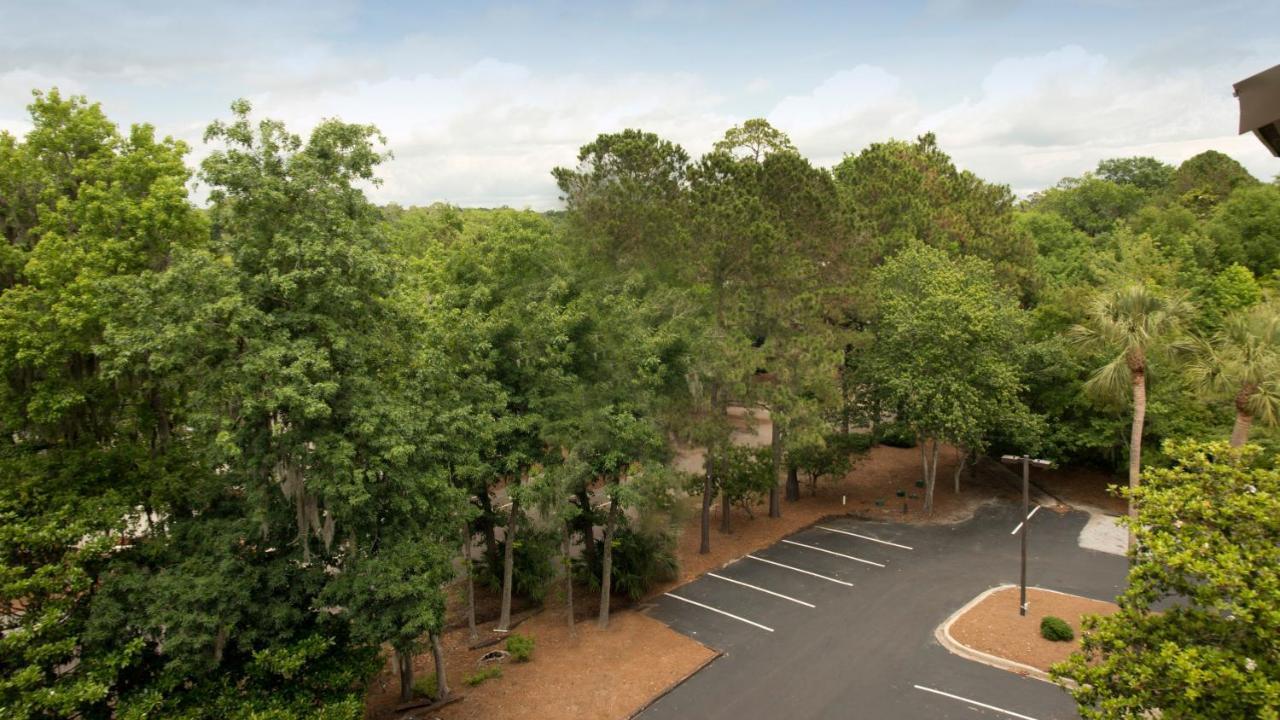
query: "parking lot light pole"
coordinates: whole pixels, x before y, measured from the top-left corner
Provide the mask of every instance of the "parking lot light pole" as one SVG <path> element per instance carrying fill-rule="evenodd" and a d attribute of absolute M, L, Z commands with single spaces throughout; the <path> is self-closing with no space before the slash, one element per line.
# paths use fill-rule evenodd
<path fill-rule="evenodd" d="M 1020 524 L 1021 540 L 1020 593 L 1020 615 L 1025 617 L 1027 608 L 1027 582 L 1026 578 L 1027 564 L 1027 548 L 1030 512 L 1029 503 L 1029 467 L 1034 466 L 1040 468 L 1051 468 L 1051 462 L 1041 459 L 1033 459 L 1027 454 L 1019 456 L 1005 455 L 1000 460 L 1006 464 L 1020 464 L 1022 468 L 1022 483 L 1023 505 L 1022 520 Z"/>

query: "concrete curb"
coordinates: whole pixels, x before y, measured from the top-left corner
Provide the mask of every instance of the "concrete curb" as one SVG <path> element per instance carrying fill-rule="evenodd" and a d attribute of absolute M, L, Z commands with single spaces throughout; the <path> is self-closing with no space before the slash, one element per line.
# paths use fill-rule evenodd
<path fill-rule="evenodd" d="M 935 629 L 935 637 L 941 645 L 953 654 L 994 667 L 1037 679 L 1055 685 L 1059 685 L 1047 673 L 1037 668 L 1021 663 L 1003 658 L 971 648 L 957 641 L 950 633 L 951 625 L 972 608 L 992 594 L 1005 589 L 1019 587 L 1012 584 L 1004 584 L 988 589 L 971 600 L 951 615 Z M 1071 594 L 1045 588 L 1034 587 L 1036 590 L 1064 595 Z"/>
<path fill-rule="evenodd" d="M 682 678 L 673 683 L 656 695 L 647 700 L 644 704 L 626 716 L 626 720 L 633 720 L 660 700 L 688 681 L 712 663 L 725 655 L 724 652 L 712 649 L 715 654 L 703 662 Z"/>

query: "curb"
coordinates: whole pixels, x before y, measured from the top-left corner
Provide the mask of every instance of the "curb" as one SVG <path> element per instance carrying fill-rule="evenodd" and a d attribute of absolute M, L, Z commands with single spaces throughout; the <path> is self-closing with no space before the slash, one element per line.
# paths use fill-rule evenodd
<path fill-rule="evenodd" d="M 647 700 L 644 704 L 626 716 L 626 720 L 633 720 L 660 700 L 688 681 L 712 663 L 725 655 L 723 651 L 714 650 L 715 654 L 703 662 L 682 678 L 673 683 L 656 695 Z"/>
<path fill-rule="evenodd" d="M 988 589 L 971 600 L 951 615 L 935 629 L 934 636 L 943 647 L 953 654 L 974 661 L 1029 677 L 1058 686 L 1047 673 L 1037 668 L 1021 663 L 1003 658 L 971 648 L 954 639 L 950 632 L 951 625 L 969 610 L 994 593 L 1005 589 L 1019 587 L 1012 584 L 1003 584 Z M 1064 595 L 1070 594 L 1044 588 L 1035 587 L 1032 589 Z"/>

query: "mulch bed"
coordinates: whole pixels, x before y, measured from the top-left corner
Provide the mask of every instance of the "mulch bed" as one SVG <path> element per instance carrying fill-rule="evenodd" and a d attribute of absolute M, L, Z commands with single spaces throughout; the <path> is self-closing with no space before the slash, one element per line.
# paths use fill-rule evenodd
<path fill-rule="evenodd" d="M 1081 617 L 1085 615 L 1110 615 L 1119 609 L 1114 603 L 1033 588 L 1028 588 L 1028 611 L 1026 617 L 1019 614 L 1020 588 L 1010 587 L 993 593 L 959 617 L 950 627 L 950 634 L 958 642 L 972 649 L 1034 667 L 1047 672 L 1051 665 L 1065 660 L 1080 647 Z M 1040 619 L 1051 615 L 1063 619 L 1075 632 L 1075 640 L 1056 643 L 1040 636 Z"/>

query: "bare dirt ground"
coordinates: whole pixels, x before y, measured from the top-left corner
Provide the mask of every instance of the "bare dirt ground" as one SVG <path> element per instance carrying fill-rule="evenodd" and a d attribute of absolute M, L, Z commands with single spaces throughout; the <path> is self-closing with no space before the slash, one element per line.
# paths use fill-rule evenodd
<path fill-rule="evenodd" d="M 1019 615 L 1019 588 L 1013 587 L 995 592 L 960 616 L 950 627 L 950 633 L 955 640 L 969 648 L 1034 667 L 1047 672 L 1052 664 L 1065 660 L 1080 647 L 1081 616 L 1090 614 L 1109 615 L 1118 609 L 1114 603 L 1032 588 L 1028 588 L 1028 612 L 1026 616 Z M 1049 615 L 1060 617 L 1077 633 L 1073 641 L 1055 642 L 1042 638 L 1039 630 L 1041 619 Z"/>
<path fill-rule="evenodd" d="M 1031 480 L 1048 492 L 1070 505 L 1088 509 L 1095 509 L 1111 514 L 1124 514 L 1127 509 L 1126 501 L 1110 493 L 1107 486 L 1117 484 L 1124 485 L 1128 480 L 1099 469 L 1078 467 L 1047 470 L 1031 469 Z"/>

